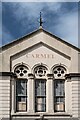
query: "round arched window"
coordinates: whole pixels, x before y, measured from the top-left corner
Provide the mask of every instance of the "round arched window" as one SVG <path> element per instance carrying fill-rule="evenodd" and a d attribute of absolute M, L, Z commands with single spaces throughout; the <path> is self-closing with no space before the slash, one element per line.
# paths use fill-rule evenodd
<path fill-rule="evenodd" d="M 47 68 L 45 66 L 39 65 L 41 66 L 37 66 L 34 70 L 34 74 L 39 77 L 43 77 L 44 76 L 47 74 Z"/>
<path fill-rule="evenodd" d="M 26 76 L 28 72 L 28 68 L 26 66 L 22 65 L 18 66 L 17 66 L 14 71 L 14 72 L 17 76 L 18 77 L 22 77 Z"/>
<path fill-rule="evenodd" d="M 53 69 L 54 78 L 60 78 L 64 77 L 66 73 L 66 69 L 62 66 L 58 66 Z"/>

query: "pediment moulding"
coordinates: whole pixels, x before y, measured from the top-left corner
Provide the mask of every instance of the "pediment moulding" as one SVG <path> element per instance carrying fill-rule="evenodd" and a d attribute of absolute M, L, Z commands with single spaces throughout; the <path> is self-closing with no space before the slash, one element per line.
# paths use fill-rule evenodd
<path fill-rule="evenodd" d="M 48 36 L 55 39 L 61 43 L 62 43 L 67 46 L 76 50 L 80 52 L 80 48 L 78 48 L 75 46 L 63 40 L 55 35 L 54 35 L 51 33 L 42 28 L 40 29 L 38 29 L 20 38 L 12 42 L 1 47 L 0 48 L 0 52 L 1 52 L 15 46 L 16 45 L 20 44 L 20 43 L 25 41 L 31 38 L 32 38 L 37 35 L 41 33 L 43 33 Z M 30 41 L 29 40 L 29 42 L 30 42 Z"/>
<path fill-rule="evenodd" d="M 51 45 L 47 43 L 43 42 L 40 41 L 40 42 L 33 44 L 31 46 L 24 48 L 24 46 L 22 50 L 22 47 L 18 52 L 16 49 L 16 52 L 10 55 L 9 53 L 10 57 L 10 59 L 13 60 L 18 58 L 24 55 L 26 55 L 27 59 L 28 58 L 32 57 L 32 59 L 34 55 L 34 58 L 39 58 L 37 57 L 41 58 L 45 58 L 48 59 L 46 58 L 50 59 L 49 58 L 53 59 L 54 57 L 53 53 L 49 54 L 45 53 L 37 53 L 33 55 L 34 54 L 29 54 L 34 50 L 38 50 L 38 48 L 43 47 L 44 47 L 50 51 L 50 50 L 55 53 L 56 53 L 61 56 L 65 58 L 66 59 L 71 60 L 71 52 L 70 51 L 66 52 L 65 52 L 62 50 L 58 49 Z"/>

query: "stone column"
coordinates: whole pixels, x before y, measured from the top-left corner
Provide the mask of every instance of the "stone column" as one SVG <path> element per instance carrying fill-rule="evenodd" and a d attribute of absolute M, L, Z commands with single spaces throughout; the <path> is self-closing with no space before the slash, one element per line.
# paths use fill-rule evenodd
<path fill-rule="evenodd" d="M 69 114 L 73 113 L 72 112 L 72 86 L 71 88 L 72 84 L 71 79 L 70 78 L 66 78 L 65 83 L 65 112 Z"/>
<path fill-rule="evenodd" d="M 34 79 L 34 75 L 32 74 L 28 74 L 28 86 L 27 84 L 28 88 L 27 86 L 28 96 L 28 104 L 27 102 L 28 106 L 28 112 L 30 113 L 34 113 L 35 109 L 35 92 Z"/>
<path fill-rule="evenodd" d="M 46 104 L 46 109 L 48 113 L 53 113 L 54 111 L 54 96 L 53 98 L 54 94 L 54 90 L 53 87 L 54 89 L 53 78 L 53 74 L 47 74 L 47 81 L 46 94 L 46 102 L 47 106 Z"/>
<path fill-rule="evenodd" d="M 16 98 L 15 87 L 15 83 L 16 83 L 14 78 L 12 76 L 11 81 L 11 87 L 10 87 L 11 89 L 10 93 L 11 91 L 11 113 L 12 115 L 15 111 L 16 107 Z"/>

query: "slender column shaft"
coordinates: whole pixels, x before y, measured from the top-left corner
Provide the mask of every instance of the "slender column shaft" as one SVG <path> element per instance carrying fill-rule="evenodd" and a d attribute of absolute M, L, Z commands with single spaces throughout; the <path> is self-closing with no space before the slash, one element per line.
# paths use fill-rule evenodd
<path fill-rule="evenodd" d="M 54 89 L 53 82 L 53 75 L 52 74 L 48 74 L 47 77 L 47 87 L 46 92 L 47 96 L 46 94 L 47 98 L 46 100 L 47 106 L 47 112 L 52 113 L 54 112 L 54 103 L 53 105 L 54 101 L 54 96 L 53 98 L 54 94 L 53 87 Z"/>
<path fill-rule="evenodd" d="M 32 74 L 28 74 L 28 90 L 27 88 L 28 94 L 28 112 L 33 113 L 34 113 L 35 109 L 34 105 L 35 107 L 35 97 L 34 99 L 35 94 L 34 89 L 35 89 L 34 82 L 34 75 Z"/>
<path fill-rule="evenodd" d="M 15 100 L 16 102 L 15 93 L 15 82 L 14 78 L 12 78 L 11 83 L 11 90 L 12 94 L 11 95 L 11 106 L 12 104 L 11 109 L 11 113 L 14 113 L 15 111 L 15 103 L 16 105 Z"/>

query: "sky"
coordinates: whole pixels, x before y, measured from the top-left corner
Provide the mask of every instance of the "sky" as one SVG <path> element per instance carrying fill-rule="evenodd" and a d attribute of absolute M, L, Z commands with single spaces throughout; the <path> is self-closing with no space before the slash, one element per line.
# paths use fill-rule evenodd
<path fill-rule="evenodd" d="M 0 9 L 0 16 L 2 12 L 2 21 L 0 20 L 0 25 L 2 23 L 2 32 L 0 28 L 0 34 L 2 34 L 2 41 L 0 41 L 0 46 L 4 45 L 24 36 L 30 33 L 39 28 L 39 21 L 40 11 L 42 12 L 43 26 L 44 29 L 59 37 L 68 42 L 78 47 L 78 2 L 7 2 L 3 1 L 1 7 L 2 5 L 2 11 Z"/>

